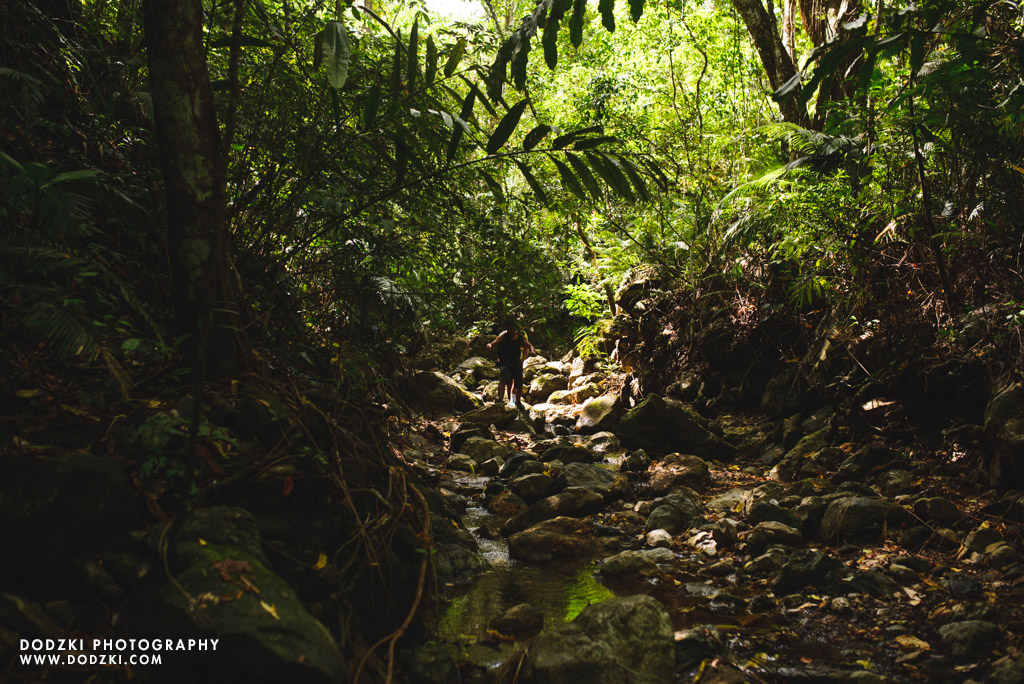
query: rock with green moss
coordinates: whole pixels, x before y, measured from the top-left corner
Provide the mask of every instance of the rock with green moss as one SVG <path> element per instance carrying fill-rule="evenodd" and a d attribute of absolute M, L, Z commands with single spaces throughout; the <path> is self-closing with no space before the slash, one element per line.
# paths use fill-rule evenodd
<path fill-rule="evenodd" d="M 618 433 L 623 445 L 634 450 L 638 448 L 653 453 L 667 453 L 676 452 L 693 454 L 705 459 L 730 460 L 735 456 L 735 448 L 708 430 L 706 421 L 698 414 L 673 401 L 667 401 L 657 395 L 651 395 L 624 415 L 619 424 Z"/>
<path fill-rule="evenodd" d="M 173 579 L 154 590 L 141 591 L 125 627 L 132 636 L 219 639 L 215 650 L 190 650 L 165 654 L 165 665 L 176 661 L 186 669 L 217 674 L 221 680 L 241 681 L 330 683 L 346 680 L 346 667 L 335 640 L 325 627 L 306 610 L 291 587 L 271 570 L 251 549 L 213 543 L 203 537 L 191 541 L 192 534 L 187 534 L 174 544 L 170 557 Z"/>

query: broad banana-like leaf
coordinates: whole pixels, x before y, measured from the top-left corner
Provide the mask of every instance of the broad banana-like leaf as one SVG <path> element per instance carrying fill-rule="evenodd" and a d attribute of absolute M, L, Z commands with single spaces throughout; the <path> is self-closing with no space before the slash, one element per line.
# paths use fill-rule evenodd
<path fill-rule="evenodd" d="M 368 92 L 363 111 L 363 124 L 365 129 L 371 129 L 375 122 L 379 107 L 381 95 L 381 87 L 379 83 L 374 83 Z"/>
<path fill-rule="evenodd" d="M 642 15 L 645 3 L 644 0 L 629 0 L 630 10 L 631 17 L 634 23 L 638 22 Z"/>

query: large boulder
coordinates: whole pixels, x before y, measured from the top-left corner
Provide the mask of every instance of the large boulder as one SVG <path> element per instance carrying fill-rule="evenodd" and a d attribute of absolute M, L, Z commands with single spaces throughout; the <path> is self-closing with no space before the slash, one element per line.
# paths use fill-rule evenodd
<path fill-rule="evenodd" d="M 997 394 L 984 409 L 984 426 L 995 447 L 995 456 L 992 460 L 989 470 L 990 485 L 1002 488 L 1021 487 L 1024 483 L 1024 384 L 1017 383 Z"/>
<path fill-rule="evenodd" d="M 470 456 L 477 464 L 481 464 L 492 459 L 499 459 L 502 463 L 509 453 L 509 449 L 503 445 L 494 440 L 478 437 L 471 437 L 463 443 L 461 449 L 463 454 Z"/>
<path fill-rule="evenodd" d="M 0 493 L 0 546 L 4 551 L 4 559 L 0 566 L 0 579 L 51 570 L 71 560 L 76 554 L 130 529 L 141 520 L 135 504 L 135 490 L 116 459 L 83 453 L 73 453 L 64 456 L 39 458 L 15 454 L 0 456 L 0 479 L 5 485 Z"/>
<path fill-rule="evenodd" d="M 464 413 L 461 418 L 463 426 L 472 425 L 486 426 L 493 425 L 500 428 L 508 425 L 519 417 L 518 410 L 498 401 Z"/>
<path fill-rule="evenodd" d="M 607 469 L 588 464 L 578 463 L 570 463 L 563 468 L 557 479 L 558 485 L 563 488 L 578 487 L 591 491 L 601 496 L 606 503 L 627 495 L 629 491 L 629 485 L 627 479 L 623 476 Z"/>
<path fill-rule="evenodd" d="M 673 453 L 667 456 L 651 468 L 650 490 L 657 494 L 663 494 L 683 485 L 698 492 L 705 491 L 710 481 L 710 470 L 708 464 L 702 459 L 694 455 Z"/>
<path fill-rule="evenodd" d="M 546 462 L 558 460 L 564 464 L 573 463 L 590 463 L 600 459 L 595 454 L 585 447 L 571 444 L 558 444 L 544 450 L 541 455 L 542 459 Z"/>
<path fill-rule="evenodd" d="M 677 403 L 664 400 L 658 395 L 651 395 L 624 415 L 620 421 L 618 433 L 623 445 L 632 449 L 637 448 L 656 453 L 684 452 L 708 459 L 731 460 L 735 455 L 735 448 L 722 440 L 707 429 L 706 422 L 699 414 Z"/>
<path fill-rule="evenodd" d="M 557 404 L 580 404 L 591 398 L 597 397 L 603 394 L 603 390 L 600 384 L 596 382 L 591 382 L 571 389 L 561 390 L 551 393 L 547 399 L 548 403 Z"/>
<path fill-rule="evenodd" d="M 497 379 L 499 375 L 499 371 L 494 361 L 478 356 L 474 356 L 463 361 L 458 365 L 457 370 L 471 377 L 476 381 Z"/>
<path fill-rule="evenodd" d="M 562 559 L 583 558 L 591 555 L 597 551 L 598 543 L 591 524 L 585 521 L 570 517 L 558 517 L 544 521 L 511 535 L 508 540 L 509 556 L 514 559 L 530 562 L 543 562 Z"/>
<path fill-rule="evenodd" d="M 818 589 L 826 589 L 834 585 L 846 568 L 841 560 L 829 555 L 809 549 L 798 549 L 790 557 L 775 576 L 772 589 L 775 594 L 780 595 L 796 592 L 808 586 Z"/>
<path fill-rule="evenodd" d="M 436 413 L 467 411 L 474 409 L 483 404 L 480 400 L 451 378 L 437 371 L 424 371 L 418 373 L 414 376 L 413 383 L 415 392 L 413 402 L 427 411 Z"/>
<path fill-rule="evenodd" d="M 576 429 L 582 434 L 590 434 L 603 431 L 614 430 L 618 422 L 619 394 L 607 394 L 586 400 L 583 406 L 582 411 L 577 420 Z"/>
<path fill-rule="evenodd" d="M 216 650 L 182 652 L 168 655 L 189 665 L 218 671 L 222 680 L 336 682 L 346 678 L 346 666 L 334 639 L 324 626 L 307 612 L 290 586 L 267 567 L 262 555 L 253 553 L 252 542 L 255 537 L 255 520 L 238 509 L 220 507 L 207 512 L 189 529 L 183 529 L 176 537 L 169 557 L 174 579 L 157 586 L 139 588 L 126 626 L 135 637 L 216 638 L 220 640 Z M 221 517 L 228 532 L 218 534 L 215 521 Z M 241 546 L 217 543 L 234 540 Z M 162 573 L 152 573 L 155 579 L 165 579 Z M 192 538 L 201 533 L 207 536 Z"/>
<path fill-rule="evenodd" d="M 902 508 L 888 501 L 864 496 L 845 496 L 831 501 L 825 510 L 822 520 L 820 532 L 820 540 L 831 543 L 843 539 L 878 539 L 885 529 L 897 526 L 906 520 L 908 514 Z"/>
<path fill-rule="evenodd" d="M 516 533 L 545 520 L 557 517 L 581 517 L 600 510 L 603 506 L 604 501 L 601 495 L 580 487 L 570 487 L 559 493 L 542 499 L 533 504 L 525 511 L 509 519 L 501 528 L 501 533 L 506 536 Z"/>
<path fill-rule="evenodd" d="M 554 391 L 564 390 L 568 388 L 568 379 L 564 375 L 545 372 L 535 376 L 529 384 L 528 393 L 532 400 L 539 402 L 544 402 Z"/>
<path fill-rule="evenodd" d="M 573 621 L 557 632 L 543 633 L 535 639 L 528 653 L 526 667 L 527 681 L 543 684 L 576 684 L 583 682 L 598 684 L 662 684 L 675 680 L 675 660 L 672 625 L 668 612 L 655 598 L 645 595 L 635 595 L 588 605 Z"/>

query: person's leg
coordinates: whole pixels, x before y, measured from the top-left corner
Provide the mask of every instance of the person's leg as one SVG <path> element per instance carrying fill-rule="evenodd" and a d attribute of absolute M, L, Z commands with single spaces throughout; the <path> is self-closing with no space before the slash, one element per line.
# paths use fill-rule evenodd
<path fill-rule="evenodd" d="M 520 365 L 519 371 L 513 370 L 513 383 L 515 394 L 515 401 L 516 405 L 521 404 L 521 398 L 523 390 L 523 371 Z"/>
<path fill-rule="evenodd" d="M 509 396 L 511 396 L 511 388 L 512 380 L 510 371 L 507 366 L 501 365 L 499 375 L 498 400 L 501 403 L 505 403 L 506 387 L 507 385 L 509 389 Z"/>

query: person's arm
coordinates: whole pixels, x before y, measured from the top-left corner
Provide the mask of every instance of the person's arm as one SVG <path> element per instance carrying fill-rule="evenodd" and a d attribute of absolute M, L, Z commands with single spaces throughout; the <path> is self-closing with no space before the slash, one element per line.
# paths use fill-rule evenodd
<path fill-rule="evenodd" d="M 523 360 L 536 353 L 536 349 L 534 348 L 532 344 L 529 340 L 525 332 L 524 332 L 522 336 L 523 340 Z"/>
<path fill-rule="evenodd" d="M 502 333 L 498 334 L 492 342 L 487 344 L 487 349 L 490 350 L 502 340 L 505 334 L 504 330 Z"/>

